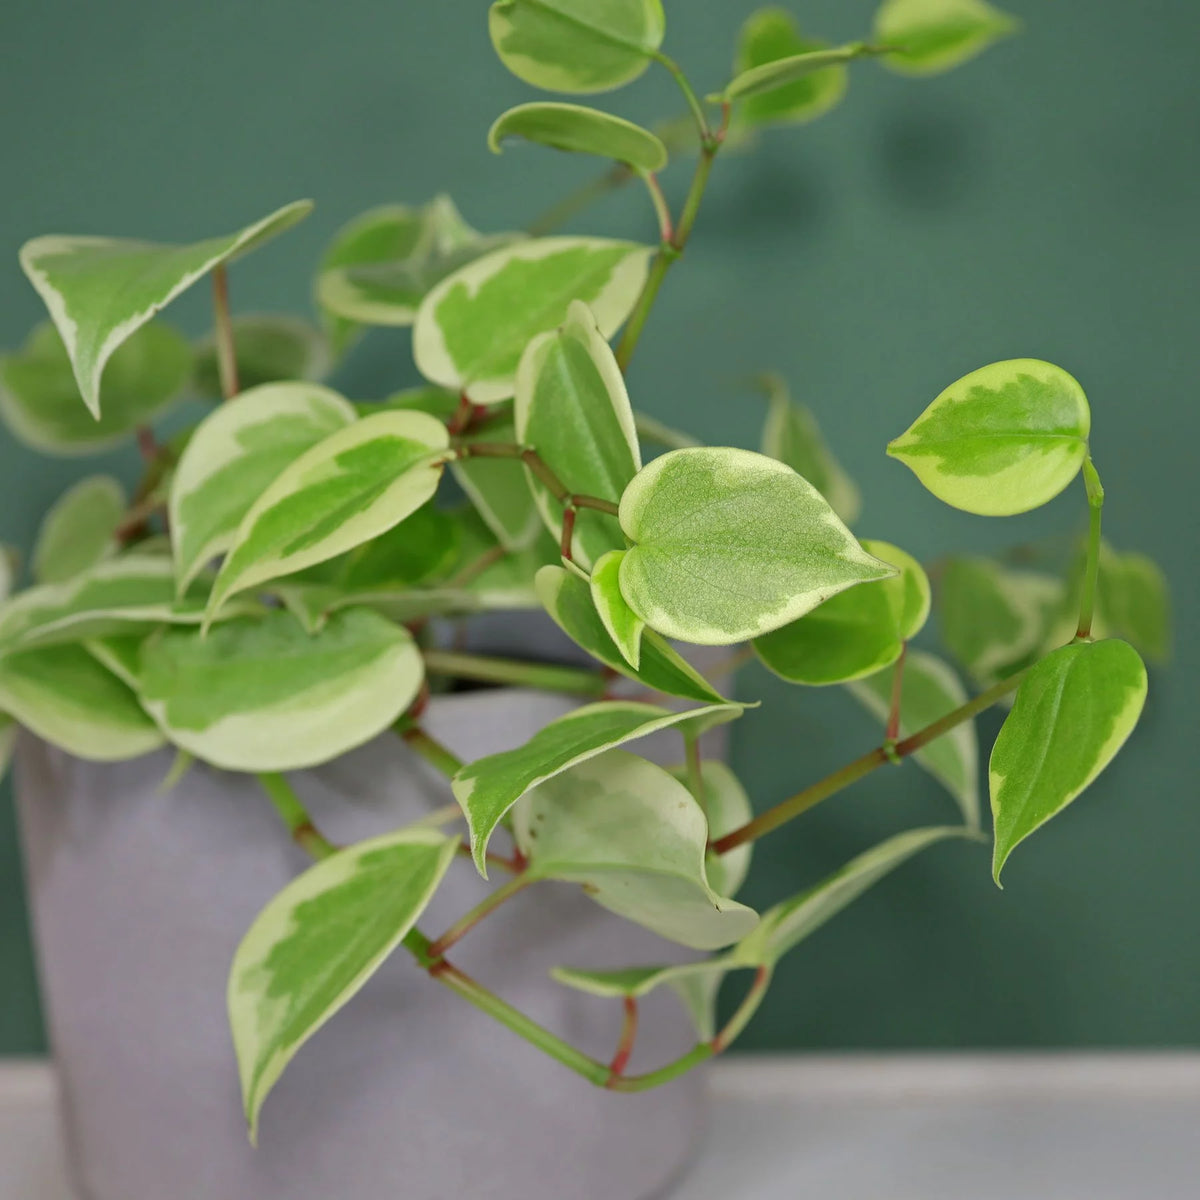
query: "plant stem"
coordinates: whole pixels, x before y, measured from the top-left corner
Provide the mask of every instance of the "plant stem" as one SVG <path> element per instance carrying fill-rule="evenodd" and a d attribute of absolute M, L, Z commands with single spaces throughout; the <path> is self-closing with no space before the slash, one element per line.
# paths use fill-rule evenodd
<path fill-rule="evenodd" d="M 492 912 L 535 881 L 533 876 L 526 874 L 517 876 L 491 893 L 481 902 L 451 926 L 430 945 L 428 953 L 432 958 L 441 959 L 448 950 Z"/>
<path fill-rule="evenodd" d="M 464 442 L 455 440 L 452 447 L 458 458 L 481 457 L 520 460 L 539 480 L 559 503 L 569 507 L 591 509 L 613 515 L 619 514 L 619 505 L 615 502 L 584 494 L 572 493 L 534 448 L 511 443 Z"/>
<path fill-rule="evenodd" d="M 307 811 L 285 778 L 279 773 L 260 773 L 257 777 L 295 843 L 317 860 L 328 858 L 339 849 L 319 832 Z"/>
<path fill-rule="evenodd" d="M 214 337 L 222 395 L 227 401 L 239 392 L 235 345 L 230 308 L 227 271 L 224 264 L 219 264 L 212 271 L 214 314 Z"/>
<path fill-rule="evenodd" d="M 637 1076 L 623 1076 L 606 1082 L 606 1086 L 611 1090 L 625 1093 L 645 1091 L 665 1084 L 686 1073 L 701 1063 L 713 1057 L 715 1052 L 710 1043 L 700 1043 L 690 1051 L 673 1062 L 657 1070 Z"/>
<path fill-rule="evenodd" d="M 636 1038 L 638 1023 L 638 1002 L 635 996 L 625 996 L 623 1000 L 624 1006 L 624 1022 L 615 1053 L 610 1066 L 610 1076 L 606 1086 L 611 1089 L 617 1079 L 622 1076 L 632 1054 Z"/>
<path fill-rule="evenodd" d="M 677 62 L 664 53 L 660 51 L 654 54 L 654 58 L 671 74 L 683 94 L 696 123 L 699 136 L 702 144 L 712 136 L 705 111 L 699 99 L 682 69 Z"/>
<path fill-rule="evenodd" d="M 887 763 L 902 760 L 994 704 L 1018 686 L 1028 669 L 1005 679 L 966 703 L 893 746 L 890 755 L 887 745 L 878 747 L 763 813 L 749 822 L 712 843 L 711 848 L 715 853 L 722 854 L 773 831 Z"/>
<path fill-rule="evenodd" d="M 711 1042 L 713 1054 L 719 1054 L 735 1041 L 751 1020 L 764 998 L 769 987 L 772 972 L 770 967 L 764 964 L 758 967 L 754 980 L 738 1008 L 727 1023 Z"/>
<path fill-rule="evenodd" d="M 505 558 L 509 552 L 505 546 L 499 544 L 484 551 L 478 558 L 467 564 L 455 575 L 448 580 L 445 585 L 449 589 L 462 588 L 476 579 L 490 568 Z"/>
<path fill-rule="evenodd" d="M 673 239 L 674 233 L 673 220 L 670 209 L 657 177 L 653 172 L 640 172 L 641 176 L 648 190 L 655 212 L 658 221 L 660 233 L 660 241 L 669 242 Z"/>
<path fill-rule="evenodd" d="M 899 736 L 904 673 L 907 655 L 907 642 L 903 642 L 901 652 L 895 664 L 888 719 L 885 731 L 885 746 L 893 748 Z"/>
<path fill-rule="evenodd" d="M 624 164 L 616 164 L 603 175 L 586 183 L 563 198 L 530 224 L 527 231 L 533 237 L 545 236 L 557 229 L 602 196 L 623 186 L 633 177 L 634 172 Z"/>
<path fill-rule="evenodd" d="M 1101 526 L 1104 491 L 1097 471 L 1089 454 L 1083 465 L 1083 474 L 1089 506 L 1089 533 L 1079 620 L 1076 636 L 1077 640 L 1090 640 L 1094 615 L 1101 547 Z"/>
<path fill-rule="evenodd" d="M 403 717 L 395 727 L 397 732 L 410 747 L 423 759 L 446 777 L 452 779 L 462 768 L 464 764 L 453 752 L 429 735 L 419 726 L 404 723 Z"/>
<path fill-rule="evenodd" d="M 671 238 L 663 240 L 616 350 L 616 359 L 622 371 L 627 369 L 639 342 L 647 321 L 670 267 L 683 253 L 695 224 L 709 180 L 713 164 L 727 130 L 730 108 L 726 104 L 721 128 L 714 134 L 710 131 L 701 109 L 698 116 L 702 131 L 699 159 L 680 219 Z M 675 74 L 679 69 L 664 58 L 664 62 Z M 683 80 L 681 71 L 676 77 Z M 686 92 L 694 97 L 689 87 Z"/>
<path fill-rule="evenodd" d="M 487 682 L 591 696 L 603 696 L 608 683 L 600 672 L 584 668 L 575 668 L 427 649 L 424 653 L 426 670 L 430 673 Z"/>

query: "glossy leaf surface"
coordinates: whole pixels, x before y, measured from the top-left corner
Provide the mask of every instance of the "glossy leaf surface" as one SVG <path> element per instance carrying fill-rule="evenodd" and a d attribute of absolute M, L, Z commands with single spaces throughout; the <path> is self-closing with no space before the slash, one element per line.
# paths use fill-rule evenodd
<path fill-rule="evenodd" d="M 266 1097 L 300 1047 L 364 986 L 421 916 L 454 858 L 458 840 L 429 829 L 405 829 L 351 846 L 314 865 L 280 891 L 259 914 L 235 953 L 228 984 L 228 1010 L 251 1141 L 256 1140 L 260 1109 Z"/>
<path fill-rule="evenodd" d="M 646 129 L 615 115 L 579 105 L 551 102 L 536 102 L 522 105 L 507 111 L 498 118 L 489 131 L 488 143 L 493 152 L 501 153 L 506 139 L 518 138 L 563 151 L 587 154 L 616 160 L 641 171 L 653 173 L 667 166 L 667 150 L 661 139 Z"/>
<path fill-rule="evenodd" d="M 482 758 L 465 766 L 453 779 L 453 791 L 468 820 L 472 850 L 478 870 L 486 876 L 485 854 L 491 835 L 516 802 L 531 789 L 575 765 L 622 744 L 717 710 L 737 712 L 736 705 L 717 706 L 680 713 L 641 703 L 617 701 L 586 705 L 548 724 L 523 746 Z"/>
<path fill-rule="evenodd" d="M 414 331 L 414 354 L 418 368 L 428 380 L 455 391 L 465 390 L 475 403 L 493 403 L 512 396 L 518 363 L 530 340 L 562 324 L 573 300 L 589 305 L 604 337 L 610 337 L 629 315 L 644 282 L 653 248 L 634 243 L 594 238 L 552 237 L 529 239 L 490 253 L 451 275 L 430 292 L 418 311 Z"/>
<path fill-rule="evenodd" d="M 1111 761 L 1136 726 L 1146 699 L 1147 673 L 1135 650 L 1120 640 L 1062 646 L 1037 664 L 1024 679 L 991 753 L 989 779 L 995 831 L 993 874 L 997 881 L 1012 849 L 1076 798 Z"/>
<path fill-rule="evenodd" d="M 299 200 L 232 234 L 186 245 L 165 245 L 127 239 L 53 235 L 32 239 L 20 249 L 20 265 L 46 305 L 65 346 L 85 405 L 97 418 L 101 413 L 101 378 L 107 362 L 119 346 L 178 295 L 215 267 L 248 251 L 301 220 L 312 208 L 311 202 Z"/>
<path fill-rule="evenodd" d="M 984 0 L 883 0 L 875 19 L 874 34 L 876 41 L 897 48 L 883 60 L 895 70 L 914 75 L 935 74 L 952 68 L 970 59 L 999 39 L 1016 31 L 1019 23 Z"/>
<path fill-rule="evenodd" d="M 607 91 L 629 82 L 644 72 L 661 44 L 666 28 L 661 0 L 496 0 L 489 12 L 489 27 L 493 45 L 506 67 L 525 82 L 547 90 L 581 94 Z"/>
<path fill-rule="evenodd" d="M 743 938 L 758 922 L 757 913 L 735 901 L 718 895 L 708 883 L 705 867 L 707 825 L 702 810 L 688 790 L 661 767 L 618 749 L 587 760 L 539 785 L 513 811 L 514 837 L 537 876 L 580 883 L 595 902 L 668 938 L 697 949 L 715 949 Z"/>
<path fill-rule="evenodd" d="M 616 503 L 642 465 L 632 410 L 620 368 L 586 304 L 572 302 L 563 326 L 532 341 L 521 359 L 517 375 L 514 411 L 517 442 L 532 448 L 571 491 Z M 575 561 L 587 567 L 609 550 L 625 548 L 625 540 L 616 517 L 592 509 L 577 511 L 571 549 Z M 562 506 L 530 472 L 529 483 L 547 528 L 556 535 L 562 526 Z"/>
<path fill-rule="evenodd" d="M 140 650 L 139 689 L 143 702 L 174 743 L 201 759 L 231 771 L 289 771 L 323 762 L 369 740 L 392 724 L 416 697 L 423 680 L 423 662 L 407 630 L 365 609 L 348 609 L 331 615 L 317 634 L 308 633 L 292 614 L 278 609 L 260 618 L 237 618 L 215 626 L 203 638 L 197 631 L 170 629 L 146 641 Z"/>
<path fill-rule="evenodd" d="M 888 453 L 909 466 L 928 490 L 948 504 L 975 514 L 998 516 L 1028 511 L 1051 500 L 1076 477 L 1086 457 L 1090 422 L 1089 404 L 1078 382 L 1059 367 L 1038 360 L 1014 359 L 979 368 L 945 389 L 905 433 L 888 444 Z"/>
<path fill-rule="evenodd" d="M 785 465 L 759 454 L 728 448 L 674 450 L 648 464 L 627 488 L 620 502 L 620 525 L 634 544 L 621 563 L 620 587 L 631 608 L 652 628 L 665 635 L 700 644 L 727 644 L 752 638 L 795 620 L 839 592 L 857 583 L 892 576 L 896 570 L 867 555 L 814 487 Z"/>
<path fill-rule="evenodd" d="M 355 410 L 344 398 L 318 384 L 288 382 L 265 385 L 244 391 L 212 412 L 196 429 L 174 472 L 169 497 L 169 516 L 175 563 L 181 589 L 217 556 L 229 548 L 246 513 L 285 469 L 306 451 L 356 420 Z"/>
<path fill-rule="evenodd" d="M 593 602 L 605 629 L 630 667 L 636 672 L 640 665 L 642 640 L 646 624 L 629 606 L 620 590 L 619 581 L 620 566 L 625 554 L 622 549 L 604 554 L 596 563 L 591 573 L 590 586 Z"/>

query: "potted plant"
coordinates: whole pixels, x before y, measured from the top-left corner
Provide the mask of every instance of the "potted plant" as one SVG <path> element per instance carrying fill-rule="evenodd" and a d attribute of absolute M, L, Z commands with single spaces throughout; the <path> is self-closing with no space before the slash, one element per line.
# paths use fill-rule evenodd
<path fill-rule="evenodd" d="M 701 445 L 635 410 L 623 380 L 666 276 L 687 248 L 715 160 L 750 146 L 760 126 L 809 121 L 837 104 L 858 58 L 920 76 L 958 65 L 1014 27 L 983 0 L 884 0 L 869 41 L 833 47 L 809 37 L 784 10 L 764 9 L 744 26 L 730 83 L 704 101 L 666 53 L 660 0 L 496 0 L 490 34 L 503 63 L 534 87 L 575 94 L 602 93 L 660 64 L 679 82 L 688 114 L 654 132 L 581 103 L 529 102 L 499 116 L 488 139 L 494 150 L 513 137 L 614 161 L 600 187 L 643 181 L 660 225 L 658 245 L 589 237 L 476 232 L 447 199 L 371 210 L 337 234 L 316 274 L 321 331 L 294 317 L 231 315 L 227 266 L 308 213 L 300 201 L 227 236 L 173 246 L 98 237 L 36 237 L 20 257 L 51 318 L 0 363 L 0 406 L 14 434 L 41 451 L 75 454 L 136 437 L 146 469 L 132 497 L 109 477 L 84 479 L 48 513 L 32 558 L 33 583 L 0 608 L 0 704 L 7 741 L 23 725 L 18 784 L 43 977 L 78 1180 L 95 1199 L 414 1196 L 648 1197 L 668 1182 L 693 1140 L 703 1098 L 696 1073 L 750 1022 L 780 958 L 883 875 L 934 842 L 981 838 L 975 715 L 1012 703 L 989 760 L 995 878 L 1017 845 L 1086 789 L 1135 728 L 1147 690 L 1142 657 L 1166 653 L 1166 589 L 1154 564 L 1101 542 L 1102 485 L 1088 448 L 1091 415 L 1081 385 L 1061 367 L 1028 358 L 990 364 L 949 385 L 887 449 L 944 502 L 987 517 L 1030 511 L 1082 478 L 1089 532 L 1054 570 L 976 557 L 947 559 L 929 572 L 899 547 L 853 535 L 858 493 L 780 378 L 762 376 L 769 407 L 761 452 Z M 705 744 L 751 707 L 686 647 L 726 647 L 726 668 L 752 656 L 797 686 L 846 686 L 880 719 L 880 744 L 757 816 L 735 775 Z M 956 819 L 889 838 L 760 914 L 735 899 L 757 840 L 872 772 L 913 757 L 957 802 Z M 413 357 L 428 386 L 357 404 L 318 382 L 368 325 L 412 326 Z M 205 277 L 212 281 L 215 331 L 195 346 L 157 317 L 170 300 Z M 971 696 L 949 663 L 911 645 L 930 612 L 935 575 L 944 643 L 978 690 Z M 154 422 L 189 391 L 215 401 L 199 424 L 164 439 Z M 697 160 L 685 201 L 674 212 L 657 180 L 672 153 Z M 718 1020 L 717 994 L 728 979 L 737 1000 Z"/>

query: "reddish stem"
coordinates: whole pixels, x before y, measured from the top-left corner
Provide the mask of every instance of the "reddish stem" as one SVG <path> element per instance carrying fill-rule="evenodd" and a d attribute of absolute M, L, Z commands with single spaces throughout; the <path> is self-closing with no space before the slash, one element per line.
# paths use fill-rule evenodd
<path fill-rule="evenodd" d="M 638 1007 L 637 998 L 627 995 L 624 999 L 624 1023 L 615 1053 L 610 1066 L 610 1075 L 606 1087 L 613 1088 L 617 1080 L 622 1077 L 632 1055 L 638 1027 Z"/>

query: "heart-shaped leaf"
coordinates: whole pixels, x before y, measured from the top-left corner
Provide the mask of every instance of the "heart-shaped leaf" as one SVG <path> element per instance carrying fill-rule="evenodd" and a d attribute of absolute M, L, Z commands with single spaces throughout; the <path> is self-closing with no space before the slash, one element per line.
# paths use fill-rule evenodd
<path fill-rule="evenodd" d="M 23 270 L 44 301 L 66 347 L 83 400 L 94 416 L 101 415 L 101 375 L 115 350 L 180 293 L 217 266 L 236 258 L 304 218 L 312 208 L 311 202 L 299 200 L 232 234 L 187 245 L 166 245 L 128 239 L 54 235 L 35 238 L 21 247 L 20 260 Z"/>
<path fill-rule="evenodd" d="M 99 563 L 63 583 L 40 585 L 21 592 L 0 609 L 0 654 L 42 645 L 76 641 L 128 631 L 133 627 L 166 624 L 199 625 L 204 617 L 205 593 L 200 587 L 178 598 L 169 559 L 156 555 L 131 554 Z"/>
<path fill-rule="evenodd" d="M 873 674 L 897 660 L 906 642 L 922 628 L 929 614 L 931 595 L 929 581 L 919 563 L 904 551 L 886 542 L 865 540 L 860 544 L 873 557 L 897 568 L 898 574 L 887 579 L 861 584 L 830 598 L 805 616 L 753 641 L 760 660 L 772 671 L 788 681 L 815 686 L 844 682 Z"/>
<path fill-rule="evenodd" d="M 159 321 L 144 325 L 123 342 L 108 361 L 102 389 L 103 410 L 98 419 L 80 403 L 80 393 L 68 354 L 55 326 L 47 321 L 34 328 L 21 352 L 0 358 L 0 413 L 11 430 L 24 444 L 46 453 L 61 455 L 92 454 L 120 442 L 139 426 L 150 423 L 186 391 L 193 363 L 192 351 L 183 335 Z"/>
<path fill-rule="evenodd" d="M 458 841 L 427 828 L 409 828 L 350 846 L 312 866 L 270 900 L 257 917 L 235 953 L 228 984 L 228 1010 L 251 1141 L 256 1141 L 261 1104 L 299 1048 L 361 989 L 420 918 L 455 856 Z"/>
<path fill-rule="evenodd" d="M 1147 694 L 1146 670 L 1135 650 L 1124 641 L 1110 640 L 1063 646 L 1036 664 L 1020 685 L 1014 705 L 995 742 L 990 761 L 989 778 L 995 833 L 993 872 L 996 882 L 1011 850 L 1075 799 L 1111 761 L 1137 725 Z"/>
<path fill-rule="evenodd" d="M 328 436 L 356 422 L 355 408 L 337 394 L 317 384 L 288 382 L 263 385 L 240 394 L 213 411 L 195 430 L 173 474 L 169 500 L 170 527 L 179 588 L 184 588 L 210 562 L 232 545 L 237 529 L 252 506 L 289 465 Z"/>
<path fill-rule="evenodd" d="M 725 701 L 700 674 L 696 671 L 659 635 L 649 629 L 644 630 L 641 640 L 639 667 L 633 670 L 608 631 L 596 608 L 589 585 L 572 573 L 560 567 L 549 565 L 538 570 L 535 582 L 538 597 L 554 621 L 580 646 L 606 665 L 656 691 L 698 701 L 720 703 Z"/>
<path fill-rule="evenodd" d="M 620 565 L 626 553 L 622 549 L 604 554 L 596 563 L 591 574 L 590 585 L 593 603 L 605 629 L 630 667 L 636 672 L 640 665 L 642 639 L 646 624 L 627 604 L 620 590 L 619 579 Z"/>
<path fill-rule="evenodd" d="M 740 711 L 738 705 L 724 704 L 679 713 L 648 704 L 620 701 L 586 705 L 548 724 L 524 745 L 468 763 L 455 776 L 451 787 L 469 823 L 472 850 L 478 870 L 486 876 L 486 850 L 492 833 L 518 800 L 533 788 L 577 764 L 627 742 L 714 712 L 731 715 Z"/>
<path fill-rule="evenodd" d="M 899 729 L 901 738 L 911 735 L 965 704 L 969 698 L 965 688 L 951 667 L 933 655 L 909 647 L 905 658 Z M 956 800 L 968 826 L 978 829 L 980 821 L 978 738 L 974 722 L 968 720 L 915 752 L 913 759 L 944 786 Z M 890 711 L 894 677 L 894 667 L 849 684 L 847 690 L 886 725 Z"/>
<path fill-rule="evenodd" d="M 80 645 L 55 645 L 0 657 L 0 708 L 39 737 L 77 757 L 91 761 L 117 761 L 137 757 L 160 747 L 165 739 L 149 716 L 144 712 L 133 692 Z"/>
<path fill-rule="evenodd" d="M 308 634 L 292 614 L 278 609 L 260 618 L 237 618 L 214 627 L 205 637 L 192 630 L 167 629 L 142 645 L 138 689 L 144 705 L 176 744 L 200 759 L 226 769 L 260 772 L 294 770 L 324 762 L 372 739 L 394 722 L 416 697 L 423 680 L 422 659 L 407 630 L 366 609 L 348 609 L 331 615 L 318 633 Z"/>
<path fill-rule="evenodd" d="M 489 12 L 489 26 L 492 42 L 505 67 L 524 81 L 542 89 L 571 93 L 593 93 L 614 89 L 640 76 L 654 57 L 665 35 L 665 19 L 661 0 L 496 0 Z"/>
<path fill-rule="evenodd" d="M 572 492 L 597 497 L 615 504 L 642 465 L 633 415 L 620 367 L 587 306 L 579 301 L 571 303 L 565 323 L 557 330 L 532 340 L 522 357 L 517 375 L 514 411 L 517 441 L 532 448 Z M 608 550 L 625 548 L 625 540 L 615 516 L 587 508 L 577 512 L 572 542 L 572 557 L 586 568 Z M 547 528 L 557 534 L 562 527 L 562 506 L 531 473 L 528 480 Z"/>
<path fill-rule="evenodd" d="M 573 104 L 553 102 L 534 102 L 510 109 L 498 118 L 489 130 L 488 143 L 493 152 L 501 153 L 505 139 L 520 138 L 563 151 L 583 153 L 616 160 L 644 172 L 654 173 L 664 168 L 669 160 L 666 147 L 656 135 L 629 121 L 605 112 Z"/>
<path fill-rule="evenodd" d="M 513 810 L 514 837 L 534 876 L 579 883 L 598 904 L 669 939 L 697 949 L 716 949 L 741 939 L 758 923 L 757 913 L 735 901 L 718 895 L 707 881 L 705 858 L 708 830 L 703 811 L 687 789 L 662 768 L 621 750 L 614 750 L 582 762 L 538 785 Z"/>
<path fill-rule="evenodd" d="M 800 123 L 814 119 L 833 108 L 844 96 L 847 85 L 847 70 L 840 61 L 816 70 L 806 69 L 792 76 L 787 66 L 782 69 L 786 78 L 772 80 L 779 64 L 792 63 L 814 53 L 829 53 L 828 43 L 803 36 L 792 13 L 782 8 L 766 8 L 753 13 L 742 26 L 734 66 L 735 82 L 742 85 L 737 119 L 754 126 L 777 122 Z"/>
<path fill-rule="evenodd" d="M 940 632 L 945 645 L 981 686 L 989 686 L 1028 664 L 1046 644 L 1054 619 L 1063 611 L 1065 590 L 1061 580 L 1028 571 L 1014 571 L 988 559 L 973 557 L 953 557 L 944 564 L 939 583 Z"/>
<path fill-rule="evenodd" d="M 335 557 L 388 530 L 425 504 L 437 492 L 449 439 L 445 424 L 419 412 L 387 411 L 360 420 L 322 439 L 284 469 L 256 500 L 238 526 L 210 598 L 209 613 L 215 614 L 230 595 Z"/>
<path fill-rule="evenodd" d="M 329 320 L 335 345 L 344 350 L 362 325 L 411 326 L 423 297 L 443 278 L 486 253 L 520 239 L 518 234 L 482 235 L 465 223 L 449 196 L 439 196 L 419 210 L 393 205 L 374 209 L 362 215 L 339 232 L 324 259 L 316 285 L 316 299 Z"/>
<path fill-rule="evenodd" d="M 735 948 L 737 959 L 772 964 L 844 909 L 882 878 L 921 850 L 947 838 L 969 836 L 971 831 L 962 827 L 932 827 L 908 831 L 890 838 L 855 858 L 821 882 L 765 912 L 758 927 Z"/>
<path fill-rule="evenodd" d="M 769 408 L 763 432 L 762 452 L 792 468 L 819 491 L 843 522 L 850 526 L 861 512 L 861 494 L 827 446 L 811 411 L 791 400 L 786 384 L 781 377 L 772 374 L 764 377 L 762 381 L 768 396 Z"/>
<path fill-rule="evenodd" d="M 620 502 L 620 525 L 634 544 L 621 563 L 620 587 L 631 608 L 652 628 L 665 635 L 700 644 L 728 644 L 752 638 L 793 621 L 837 593 L 855 584 L 889 577 L 897 572 L 864 551 L 815 488 L 787 466 L 762 455 L 730 447 L 674 450 L 649 463 L 628 486 Z"/>
<path fill-rule="evenodd" d="M 883 60 L 894 69 L 905 74 L 926 75 L 942 72 L 969 60 L 997 40 L 1017 31 L 1020 23 L 983 0 L 883 0 L 875 19 L 874 34 L 876 41 L 895 48 Z"/>
<path fill-rule="evenodd" d="M 944 390 L 905 433 L 888 444 L 888 454 L 909 466 L 928 490 L 949 505 L 980 515 L 1009 515 L 1026 511 L 1048 502 L 1074 479 L 1086 458 L 1091 416 L 1087 400 L 1078 382 L 1059 367 L 1034 359 L 1014 359 L 977 369 Z"/>
<path fill-rule="evenodd" d="M 703 795 L 697 797 L 708 821 L 710 843 L 747 823 L 753 816 L 750 800 L 738 778 L 726 764 L 718 760 L 704 760 L 701 773 Z M 736 896 L 748 874 L 753 852 L 753 842 L 747 842 L 721 855 L 710 852 L 706 858 L 708 878 L 714 889 L 727 896 Z M 670 768 L 672 775 L 690 789 L 689 772 L 685 764 Z"/>
<path fill-rule="evenodd" d="M 232 325 L 238 385 L 242 391 L 281 381 L 303 381 L 320 379 L 329 371 L 331 361 L 328 343 L 322 332 L 304 319 L 282 314 L 246 314 L 232 317 Z M 213 335 L 209 335 L 197 348 L 193 383 L 203 396 L 219 401 L 223 396 Z"/>
<path fill-rule="evenodd" d="M 590 307 L 603 337 L 611 337 L 628 316 L 644 284 L 653 248 L 629 242 L 595 238 L 555 237 L 526 240 L 490 253 L 450 275 L 427 295 L 417 315 L 413 334 L 415 363 L 426 379 L 456 391 L 466 391 L 475 403 L 493 403 L 513 396 L 516 370 L 524 350 L 533 338 L 559 326 L 566 318 L 571 301 L 581 300 Z"/>
<path fill-rule="evenodd" d="M 40 583 L 59 583 L 70 579 L 98 563 L 115 550 L 114 535 L 122 520 L 126 506 L 125 492 L 119 481 L 110 476 L 96 475 L 80 480 L 59 498 L 46 514 L 39 529 L 32 556 L 33 577 Z"/>

